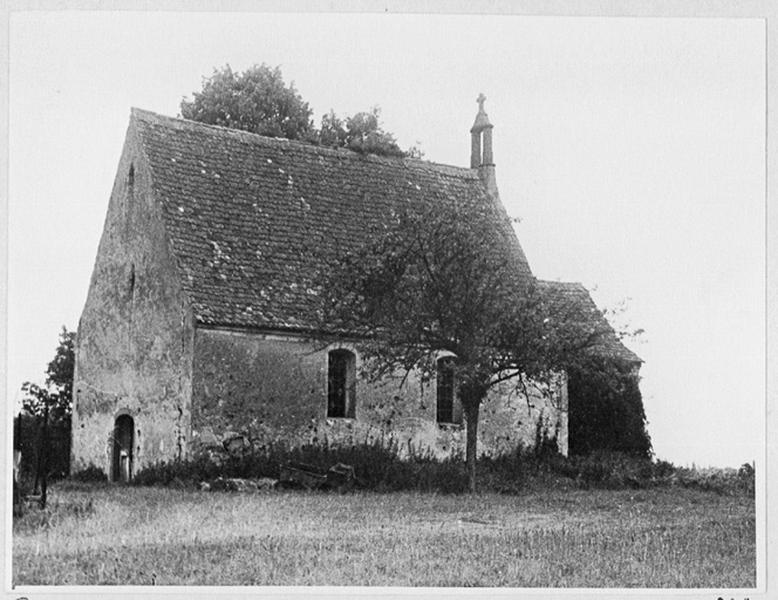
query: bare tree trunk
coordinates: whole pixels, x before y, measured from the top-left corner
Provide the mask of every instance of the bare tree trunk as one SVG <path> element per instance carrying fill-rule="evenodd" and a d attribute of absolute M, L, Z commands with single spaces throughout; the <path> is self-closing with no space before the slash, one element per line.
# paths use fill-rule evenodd
<path fill-rule="evenodd" d="M 477 450 L 478 428 L 478 421 L 480 405 L 480 401 L 474 401 L 470 397 L 463 407 L 465 412 L 466 420 L 466 468 L 468 476 L 468 489 L 470 493 L 476 493 L 476 470 Z"/>

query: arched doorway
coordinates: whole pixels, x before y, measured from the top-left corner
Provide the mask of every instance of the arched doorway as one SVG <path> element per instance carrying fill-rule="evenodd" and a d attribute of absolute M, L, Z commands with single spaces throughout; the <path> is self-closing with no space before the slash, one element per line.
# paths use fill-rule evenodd
<path fill-rule="evenodd" d="M 132 476 L 133 451 L 134 439 L 134 422 L 131 416 L 125 414 L 117 417 L 115 421 L 113 440 L 113 481 L 129 482 Z"/>

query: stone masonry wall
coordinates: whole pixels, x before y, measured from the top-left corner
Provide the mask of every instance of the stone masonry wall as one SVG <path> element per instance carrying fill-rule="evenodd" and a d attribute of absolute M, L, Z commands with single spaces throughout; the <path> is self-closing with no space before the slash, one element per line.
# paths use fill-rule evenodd
<path fill-rule="evenodd" d="M 436 382 L 423 385 L 412 373 L 401 387 L 400 375 L 375 384 L 357 376 L 355 418 L 327 418 L 327 352 L 339 346 L 354 350 L 348 344 L 318 350 L 310 343 L 286 336 L 211 329 L 197 329 L 195 334 L 192 394 L 193 447 L 218 443 L 237 434 L 243 436 L 257 447 L 274 443 L 299 444 L 325 442 L 339 444 L 359 443 L 377 438 L 396 443 L 401 454 L 410 451 L 431 451 L 440 458 L 455 453 L 464 454 L 465 435 L 464 426 L 436 424 Z M 498 454 L 513 450 L 518 442 L 531 446 L 536 440 L 536 423 L 541 419 L 547 435 L 556 435 L 561 452 L 567 452 L 567 413 L 566 386 L 562 384 L 550 400 L 534 386 L 528 386 L 529 400 L 506 385 L 494 391 L 482 406 L 479 427 L 479 453 Z"/>
<path fill-rule="evenodd" d="M 133 471 L 159 460 L 169 460 L 185 453 L 190 434 L 192 320 L 179 289 L 166 239 L 152 195 L 143 159 L 136 150 L 131 127 L 119 165 L 85 307 L 80 320 L 77 338 L 73 420 L 72 469 L 76 471 L 92 463 L 111 475 L 114 425 L 117 415 L 128 414 L 134 419 Z"/>

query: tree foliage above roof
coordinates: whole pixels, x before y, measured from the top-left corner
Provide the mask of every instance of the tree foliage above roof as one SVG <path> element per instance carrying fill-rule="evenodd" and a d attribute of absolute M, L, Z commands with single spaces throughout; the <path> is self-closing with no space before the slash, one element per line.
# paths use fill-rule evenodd
<path fill-rule="evenodd" d="M 421 158 L 422 153 L 415 147 L 405 151 L 400 148 L 392 134 L 383 130 L 380 121 L 380 110 L 377 106 L 368 111 L 357 113 L 351 116 L 338 117 L 332 109 L 322 117 L 321 128 L 317 130 L 312 119 L 313 111 L 296 89 L 293 82 L 286 86 L 279 66 L 271 67 L 263 63 L 251 67 L 240 73 L 234 72 L 229 65 L 214 71 L 211 77 L 203 79 L 202 91 L 193 93 L 193 99 L 181 99 L 180 110 L 183 118 L 209 124 L 243 130 L 271 137 L 280 137 L 333 147 L 347 148 L 357 152 L 401 157 L 406 156 Z"/>
<path fill-rule="evenodd" d="M 361 112 L 341 120 L 332 110 L 322 117 L 322 124 L 319 134 L 319 141 L 322 145 L 334 147 L 344 147 L 358 152 L 394 156 L 405 156 L 409 154 L 401 150 L 392 134 L 383 130 L 380 124 L 380 109 L 376 106 L 369 112 Z"/>
<path fill-rule="evenodd" d="M 221 69 L 215 69 L 212 76 L 203 80 L 202 92 L 194 92 L 192 100 L 183 99 L 180 106 L 182 116 L 187 119 L 246 131 L 272 137 L 282 137 L 290 139 L 308 139 L 314 132 L 312 117 L 313 111 L 296 90 L 293 83 L 286 85 L 279 67 L 272 68 L 264 64 L 254 66 L 241 73 L 235 73 L 228 64 Z"/>

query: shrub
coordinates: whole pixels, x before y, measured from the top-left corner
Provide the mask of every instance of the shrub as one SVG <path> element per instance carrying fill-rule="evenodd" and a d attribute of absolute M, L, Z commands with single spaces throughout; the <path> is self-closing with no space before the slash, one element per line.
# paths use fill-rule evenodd
<path fill-rule="evenodd" d="M 639 384 L 639 376 L 634 372 L 631 364 L 608 358 L 601 358 L 584 367 L 573 368 L 568 371 L 569 423 L 569 445 L 571 455 L 586 455 L 594 451 L 616 451 L 647 459 L 651 456 L 651 442 L 646 426 L 646 419 Z"/>
<path fill-rule="evenodd" d="M 467 475 L 462 454 L 453 454 L 445 458 L 437 458 L 431 452 L 410 448 L 406 459 L 399 458 L 397 441 L 393 438 L 380 438 L 346 446 L 331 445 L 327 441 L 291 448 L 281 444 L 238 455 L 201 453 L 188 460 L 158 463 L 141 469 L 133 478 L 132 485 L 159 485 L 179 487 L 189 487 L 218 478 L 278 478 L 281 466 L 290 463 L 303 463 L 323 472 L 336 463 L 344 463 L 353 467 L 360 488 L 378 491 L 414 490 L 428 492 L 459 493 L 467 491 Z M 494 457 L 482 456 L 478 459 L 479 490 L 503 493 L 518 493 L 530 485 L 536 486 L 573 485 L 586 489 L 595 488 L 617 489 L 650 487 L 660 485 L 677 485 L 722 493 L 754 493 L 754 469 L 748 463 L 737 470 L 713 470 L 680 469 L 666 461 L 655 461 L 621 452 L 597 451 L 584 456 L 562 456 L 552 448 L 552 440 L 546 440 L 541 448 L 517 446 L 513 452 Z M 91 466 L 83 472 L 96 472 L 105 477 L 99 469 Z"/>
<path fill-rule="evenodd" d="M 755 493 L 755 468 L 749 463 L 744 463 L 739 469 L 737 475 L 740 489 L 747 494 L 753 496 Z"/>
<path fill-rule="evenodd" d="M 513 452 L 493 457 L 481 457 L 478 464 L 479 474 L 482 489 L 492 490 L 501 493 L 517 493 L 525 486 L 528 481 L 530 473 L 537 474 L 542 461 L 538 461 L 535 449 L 527 450 L 520 444 Z"/>
<path fill-rule="evenodd" d="M 14 448 L 21 451 L 20 478 L 33 480 L 39 468 L 39 453 L 42 443 L 42 428 L 40 419 L 32 415 L 23 412 L 14 418 Z M 70 428 L 69 421 L 65 422 L 51 422 L 48 431 L 48 475 L 50 481 L 64 478 L 68 474 L 70 454 Z"/>
<path fill-rule="evenodd" d="M 550 471 L 574 480 L 580 487 L 587 488 L 591 487 L 616 489 L 623 488 L 642 488 L 658 485 L 666 482 L 676 469 L 672 464 L 665 461 L 653 462 L 649 459 L 620 452 L 596 451 L 584 456 L 564 457 L 560 455 L 552 456 L 544 460 L 544 467 Z"/>
<path fill-rule="evenodd" d="M 453 456 L 440 460 L 428 452 L 423 452 L 410 448 L 408 458 L 402 460 L 398 455 L 398 445 L 394 438 L 378 439 L 358 444 L 343 446 L 330 445 L 327 441 L 291 448 L 279 445 L 236 456 L 203 453 L 187 460 L 157 463 L 141 470 L 132 478 L 133 485 L 168 485 L 193 484 L 219 477 L 254 478 L 264 477 L 279 478 L 281 466 L 290 463 L 303 463 L 323 472 L 336 463 L 344 463 L 353 467 L 358 484 L 361 488 L 383 491 L 416 490 L 424 491 L 457 492 L 465 490 L 467 481 L 462 456 Z"/>
<path fill-rule="evenodd" d="M 678 468 L 674 480 L 676 484 L 689 488 L 729 495 L 740 494 L 746 494 L 753 495 L 755 488 L 755 474 L 753 466 L 747 463 L 738 469 L 728 468 Z"/>
<path fill-rule="evenodd" d="M 654 463 L 654 476 L 657 478 L 662 479 L 670 477 L 676 472 L 676 467 L 672 463 L 663 460 L 659 460 Z"/>
<path fill-rule="evenodd" d="M 75 481 L 87 483 L 92 482 L 107 482 L 108 478 L 104 471 L 100 468 L 90 463 L 87 467 L 76 472 L 71 475 L 71 479 Z"/>
<path fill-rule="evenodd" d="M 143 468 L 134 475 L 131 483 L 138 486 L 161 485 L 178 485 L 182 483 L 191 483 L 214 478 L 218 476 L 238 476 L 233 473 L 222 470 L 221 466 L 206 455 L 202 454 L 188 460 L 179 460 L 170 462 L 162 461 Z"/>

